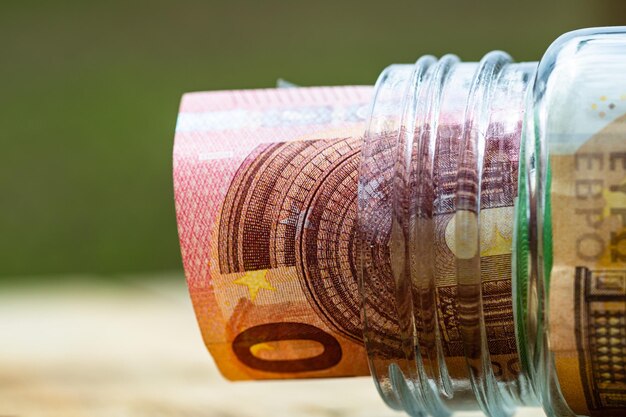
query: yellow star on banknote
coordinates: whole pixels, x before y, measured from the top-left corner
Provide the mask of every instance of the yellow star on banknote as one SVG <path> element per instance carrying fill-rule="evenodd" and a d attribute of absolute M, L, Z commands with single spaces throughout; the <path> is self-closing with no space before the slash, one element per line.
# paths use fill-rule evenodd
<path fill-rule="evenodd" d="M 266 277 L 268 270 L 259 270 L 257 271 L 251 271 L 247 272 L 241 277 L 232 282 L 235 284 L 247 286 L 250 293 L 251 300 L 254 301 L 260 289 L 265 289 L 275 291 L 276 289 L 269 282 Z"/>

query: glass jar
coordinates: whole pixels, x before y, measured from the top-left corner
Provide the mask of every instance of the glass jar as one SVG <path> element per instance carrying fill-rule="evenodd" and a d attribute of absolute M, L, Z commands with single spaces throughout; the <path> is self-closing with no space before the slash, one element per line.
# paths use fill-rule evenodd
<path fill-rule="evenodd" d="M 413 65 L 391 65 L 379 77 L 363 144 L 358 188 L 360 289 L 363 303 L 362 318 L 371 371 L 381 396 L 392 407 L 413 415 L 446 416 L 457 410 L 478 409 L 493 417 L 510 416 L 518 406 L 541 404 L 549 416 L 626 416 L 626 28 L 598 28 L 571 32 L 555 40 L 539 63 L 515 63 L 505 52 L 490 52 L 478 63 L 464 63 L 451 54 L 442 58 L 422 57 Z"/>

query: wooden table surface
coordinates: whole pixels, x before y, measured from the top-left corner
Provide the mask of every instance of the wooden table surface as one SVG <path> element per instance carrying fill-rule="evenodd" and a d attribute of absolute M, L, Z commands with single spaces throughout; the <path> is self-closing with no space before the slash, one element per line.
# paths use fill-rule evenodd
<path fill-rule="evenodd" d="M 43 285 L 0 286 L 0 417 L 92 417 L 156 417 L 177 416 L 200 417 L 309 417 L 316 416 L 339 417 L 387 417 L 403 415 L 387 408 L 379 397 L 370 378 L 357 378 L 322 380 L 230 383 L 220 376 L 202 342 L 182 277 L 169 278 L 156 276 L 139 279 L 128 278 L 117 284 L 95 284 L 89 279 L 60 280 L 52 278 Z M 520 411 L 519 416 L 541 416 L 537 409 Z"/>

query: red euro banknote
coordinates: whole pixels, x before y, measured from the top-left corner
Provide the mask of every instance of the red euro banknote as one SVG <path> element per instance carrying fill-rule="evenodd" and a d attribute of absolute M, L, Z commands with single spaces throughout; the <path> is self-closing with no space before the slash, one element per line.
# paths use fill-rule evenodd
<path fill-rule="evenodd" d="M 178 227 L 183 261 L 192 300 L 204 340 L 223 375 L 232 380 L 350 376 L 369 374 L 360 321 L 360 303 L 354 254 L 357 204 L 357 185 L 361 143 L 373 91 L 372 87 L 318 87 L 197 93 L 186 94 L 182 100 L 176 131 L 174 153 L 174 184 Z"/>

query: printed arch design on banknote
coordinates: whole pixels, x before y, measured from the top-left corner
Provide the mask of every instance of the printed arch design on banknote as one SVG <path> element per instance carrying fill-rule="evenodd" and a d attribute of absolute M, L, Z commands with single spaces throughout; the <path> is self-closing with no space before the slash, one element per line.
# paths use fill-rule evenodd
<path fill-rule="evenodd" d="M 359 343 L 363 340 L 360 313 L 361 304 L 357 278 L 357 186 L 360 158 L 361 138 L 340 138 L 265 144 L 254 149 L 243 162 L 230 185 L 222 208 L 219 229 L 219 267 L 222 274 L 291 266 L 296 267 L 300 284 L 310 304 L 324 322 L 344 336 Z M 380 328 L 383 344 L 392 345 L 398 343 L 393 319 L 384 308 L 392 303 L 393 291 L 390 280 L 380 277 L 381 285 L 372 304 L 381 307 L 372 326 Z M 381 262 L 383 275 L 389 267 L 388 262 Z M 388 260 L 388 254 L 372 254 L 378 258 Z"/>
<path fill-rule="evenodd" d="M 605 412 L 609 415 L 623 415 L 626 410 L 626 270 L 615 269 L 593 270 L 579 265 L 575 270 L 575 318 L 576 340 L 581 376 L 581 380 L 589 410 Z"/>

